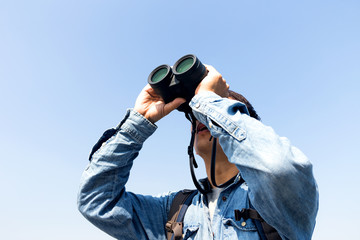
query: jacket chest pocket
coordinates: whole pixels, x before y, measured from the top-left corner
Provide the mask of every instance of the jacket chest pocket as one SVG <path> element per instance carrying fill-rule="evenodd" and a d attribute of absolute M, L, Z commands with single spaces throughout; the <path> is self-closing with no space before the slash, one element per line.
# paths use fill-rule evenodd
<path fill-rule="evenodd" d="M 255 225 L 251 219 L 247 219 L 246 221 L 242 219 L 239 221 L 234 221 L 236 220 L 232 218 L 228 218 L 223 220 L 224 230 L 224 236 L 225 236 L 229 239 L 245 239 L 243 240 L 252 239 L 260 239 Z"/>

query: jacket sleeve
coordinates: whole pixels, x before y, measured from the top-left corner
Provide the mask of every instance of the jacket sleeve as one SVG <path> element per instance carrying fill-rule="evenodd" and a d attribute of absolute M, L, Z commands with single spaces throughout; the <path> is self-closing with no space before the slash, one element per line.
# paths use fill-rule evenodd
<path fill-rule="evenodd" d="M 165 239 L 165 225 L 170 204 L 174 194 L 170 194 L 158 197 L 138 195 L 126 191 L 125 186 L 134 160 L 137 156 L 141 148 L 144 141 L 155 131 L 156 127 L 137 112 L 132 110 L 128 110 L 126 117 L 114 131 L 112 136 L 107 136 L 105 141 L 92 151 L 91 161 L 82 175 L 78 199 L 78 207 L 80 212 L 91 222 L 97 227 L 118 239 Z"/>
<path fill-rule="evenodd" d="M 207 126 L 213 136 L 219 139 L 219 142 L 230 162 L 235 163 L 249 188 L 249 197 L 251 202 L 266 222 L 274 227 L 284 239 L 311 239 L 315 224 L 315 220 L 318 209 L 318 191 L 316 182 L 313 175 L 312 165 L 307 158 L 300 150 L 293 146 L 287 138 L 278 136 L 271 127 L 266 126 L 259 121 L 242 113 L 247 111 L 245 105 L 240 102 L 220 97 L 212 92 L 195 95 L 190 104 L 196 118 Z"/>

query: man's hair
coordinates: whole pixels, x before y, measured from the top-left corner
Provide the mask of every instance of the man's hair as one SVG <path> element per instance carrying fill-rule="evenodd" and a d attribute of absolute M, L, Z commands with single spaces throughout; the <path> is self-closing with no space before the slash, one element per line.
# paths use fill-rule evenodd
<path fill-rule="evenodd" d="M 247 106 L 250 116 L 260 121 L 262 119 L 258 115 L 253 107 L 247 99 L 242 95 L 231 90 L 229 90 L 229 97 L 230 97 L 245 104 Z"/>

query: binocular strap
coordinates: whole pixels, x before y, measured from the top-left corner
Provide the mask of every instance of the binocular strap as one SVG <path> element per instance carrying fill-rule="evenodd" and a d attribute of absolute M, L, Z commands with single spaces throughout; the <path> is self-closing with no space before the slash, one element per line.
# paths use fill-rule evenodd
<path fill-rule="evenodd" d="M 211 189 L 207 189 L 202 187 L 197 179 L 195 174 L 194 167 L 197 168 L 198 166 L 196 162 L 195 157 L 193 151 L 195 137 L 196 131 L 196 119 L 192 112 L 186 112 L 185 115 L 188 120 L 192 123 L 192 128 L 190 144 L 189 143 L 188 150 L 189 160 L 191 176 L 194 184 L 200 193 L 205 194 L 210 193 Z M 224 188 L 230 184 L 234 181 L 234 178 L 231 179 L 223 184 L 219 185 L 217 185 L 215 178 L 216 153 L 217 144 L 217 140 L 216 138 L 210 137 L 209 142 L 213 138 L 212 152 L 211 161 L 211 176 L 210 176 L 213 186 L 220 188 Z"/>

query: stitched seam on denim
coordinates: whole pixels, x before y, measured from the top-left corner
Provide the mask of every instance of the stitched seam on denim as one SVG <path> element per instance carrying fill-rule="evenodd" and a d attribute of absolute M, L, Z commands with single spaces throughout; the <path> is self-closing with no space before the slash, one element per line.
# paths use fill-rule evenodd
<path fill-rule="evenodd" d="M 99 152 L 100 154 L 100 152 L 107 143 L 113 140 L 117 134 L 118 133 L 118 129 L 109 139 L 102 143 L 102 144 L 93 154 L 91 158 L 93 162 L 94 158 L 94 156 L 96 156 Z"/>
<path fill-rule="evenodd" d="M 241 141 L 245 139 L 246 138 L 245 131 L 235 124 L 233 121 L 214 109 L 209 107 L 205 104 L 203 105 L 201 105 L 198 109 L 203 111 L 197 111 L 206 115 L 212 120 L 217 123 L 228 133 L 232 136 L 239 141 Z M 224 119 L 225 121 L 230 123 L 232 125 L 233 130 L 231 132 L 228 128 L 224 127 L 223 121 L 219 122 L 214 120 L 216 119 L 215 118 L 214 114 L 217 114 L 218 117 L 221 118 L 220 120 Z M 240 136 L 242 136 L 243 137 L 238 137 L 233 133 L 238 129 L 240 129 Z"/>
<path fill-rule="evenodd" d="M 128 109 L 125 115 L 125 116 L 121 122 L 116 126 L 115 130 L 116 130 L 112 136 L 110 138 L 103 142 L 101 146 L 93 153 L 91 158 L 93 159 L 94 156 L 100 151 L 101 151 L 104 146 L 108 144 L 107 143 L 113 140 L 118 133 L 121 128 L 121 126 L 125 123 L 128 118 L 130 114 L 130 109 Z"/>
<path fill-rule="evenodd" d="M 196 111 L 197 108 L 195 106 L 199 104 L 200 104 L 199 109 L 198 107 L 199 110 L 203 109 L 205 111 L 209 109 L 211 110 L 206 112 L 211 113 L 216 113 L 222 118 L 226 121 L 235 126 L 231 131 L 227 128 L 224 127 L 224 124 L 219 123 L 220 126 L 228 133 L 232 136 L 239 141 L 245 140 L 246 136 L 246 131 L 238 126 L 230 119 L 219 113 L 216 109 L 210 108 L 208 107 L 206 102 L 203 104 L 201 104 L 203 98 L 205 97 L 209 103 L 212 103 L 217 101 L 220 100 L 219 97 L 214 96 L 214 94 L 208 94 L 205 96 L 195 96 L 190 103 L 190 106 Z M 214 116 L 211 114 L 205 114 L 212 120 L 218 123 L 219 122 L 215 121 Z M 238 130 L 240 134 L 235 134 Z M 237 137 L 237 135 L 241 136 L 242 137 Z M 201 113 L 201 111 L 198 111 L 199 112 Z"/>
<path fill-rule="evenodd" d="M 126 114 L 122 121 L 119 123 L 115 129 L 118 130 L 121 128 L 121 127 L 129 117 L 130 115 L 131 109 L 127 109 Z M 117 133 L 116 131 L 115 135 Z"/>
<path fill-rule="evenodd" d="M 133 121 L 138 122 L 139 126 L 142 124 L 145 124 L 144 128 L 149 127 L 153 130 L 150 131 L 155 131 L 157 128 L 157 126 L 152 123 L 148 120 L 142 115 L 136 111 L 132 109 L 129 109 L 130 113 L 128 117 L 129 118 L 131 118 L 131 115 L 133 115 L 133 119 L 130 120 Z M 142 133 L 141 130 L 137 130 L 132 128 L 128 126 L 124 123 L 121 127 L 121 129 L 128 133 L 129 133 L 130 137 L 139 143 L 143 143 L 147 138 L 147 137 L 151 135 L 153 133 L 148 134 L 148 136 L 141 136 L 143 135 L 139 133 Z"/>
<path fill-rule="evenodd" d="M 157 128 L 157 126 L 151 122 L 141 114 L 134 110 L 132 110 L 132 113 L 138 117 L 141 118 L 141 122 L 146 124 L 147 125 L 148 125 L 153 128 Z"/>
<path fill-rule="evenodd" d="M 125 122 L 128 118 L 130 114 L 130 109 L 128 109 L 126 113 L 124 118 L 123 119 L 114 129 L 116 130 L 112 136 L 101 144 L 101 145 L 96 151 L 92 153 L 91 159 L 93 159 L 93 156 L 97 154 L 103 147 L 104 146 L 116 136 L 119 131 L 121 127 Z"/>
<path fill-rule="evenodd" d="M 134 130 L 126 126 L 123 126 L 122 129 L 127 132 L 130 136 L 129 137 L 133 139 L 139 143 L 143 143 L 145 140 L 145 138 L 140 136 L 137 131 Z"/>
<path fill-rule="evenodd" d="M 217 111 L 215 110 L 217 109 L 210 108 L 206 105 L 204 105 L 204 110 L 211 119 L 217 123 L 225 130 L 229 133 L 231 134 L 239 127 L 229 119 L 225 116 L 224 116 Z M 214 120 L 217 118 L 219 118 L 219 122 Z M 225 128 L 224 124 L 225 125 L 229 125 L 229 127 Z"/>
<path fill-rule="evenodd" d="M 252 224 L 252 223 L 251 219 L 249 219 L 244 222 L 248 223 L 244 226 L 239 226 L 234 219 L 230 218 L 225 218 L 227 219 L 223 219 L 223 223 L 224 225 L 227 224 L 233 225 L 235 227 L 239 230 L 246 231 L 257 231 L 256 228 L 256 226 Z"/>

